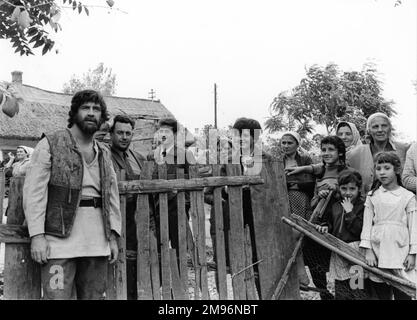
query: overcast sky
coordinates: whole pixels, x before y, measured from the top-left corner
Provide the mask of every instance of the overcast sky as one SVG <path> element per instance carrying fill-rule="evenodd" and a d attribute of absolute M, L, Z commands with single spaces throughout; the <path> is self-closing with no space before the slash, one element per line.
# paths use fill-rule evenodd
<path fill-rule="evenodd" d="M 263 124 L 269 114 L 269 106 L 274 96 L 297 85 L 305 73 L 305 68 L 315 64 L 325 65 L 330 62 L 336 63 L 344 70 L 360 70 L 364 63 L 371 60 L 376 63 L 384 84 L 384 97 L 395 101 L 398 114 L 393 123 L 404 140 L 416 140 L 416 91 L 412 84 L 417 78 L 417 0 L 403 0 L 401 6 L 394 7 L 395 0 L 260 0 L 256 1 L 238 0 L 157 0 L 147 1 L 115 0 L 115 6 L 127 12 L 97 8 L 90 8 L 90 16 L 73 14 L 72 10 L 65 9 L 61 22 L 63 31 L 54 36 L 58 43 L 59 54 L 53 52 L 43 56 L 38 50 L 36 56 L 21 57 L 14 53 L 9 41 L 0 40 L 0 80 L 10 80 L 12 70 L 23 70 L 23 83 L 54 91 L 61 91 L 63 84 L 74 74 L 81 74 L 101 62 L 112 68 L 117 77 L 116 96 L 147 98 L 151 88 L 156 91 L 156 97 L 184 124 L 191 129 L 213 123 L 213 83 L 218 84 L 218 121 L 220 127 L 231 125 L 238 116 L 254 117 Z M 106 5 L 104 0 L 84 1 L 84 4 Z"/>

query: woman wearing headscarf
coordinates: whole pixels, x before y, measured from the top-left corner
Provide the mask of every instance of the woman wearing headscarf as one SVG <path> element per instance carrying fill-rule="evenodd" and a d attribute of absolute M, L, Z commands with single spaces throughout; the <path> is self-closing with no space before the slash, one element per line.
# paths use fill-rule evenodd
<path fill-rule="evenodd" d="M 11 168 L 11 175 L 14 177 L 25 176 L 30 161 L 30 157 L 34 149 L 26 146 L 19 146 L 18 145 L 15 157 L 12 153 L 9 153 L 9 161 L 5 166 L 5 168 L 10 170 Z M 17 161 L 14 160 L 16 159 Z"/>
<path fill-rule="evenodd" d="M 365 195 L 370 190 L 374 181 L 374 165 L 373 158 L 378 152 L 385 151 L 394 151 L 400 158 L 402 167 L 403 169 L 405 163 L 406 153 L 410 145 L 392 140 L 392 130 L 393 130 L 391 122 L 389 118 L 386 114 L 379 112 L 373 114 L 368 118 L 366 128 L 371 140 L 370 144 L 359 145 L 352 150 L 346 155 L 346 159 L 350 166 L 359 171 L 363 180 L 363 189 Z"/>
<path fill-rule="evenodd" d="M 302 175 L 287 176 L 287 186 L 290 208 L 291 213 L 298 215 L 308 220 L 312 213 L 310 204 L 314 191 L 314 187 L 315 183 L 313 178 L 307 179 L 308 175 Z M 300 152 L 301 138 L 297 132 L 288 131 L 283 134 L 281 138 L 280 144 L 283 154 L 283 161 L 285 169 L 293 167 L 297 167 L 311 164 L 313 159 L 305 152 Z M 307 244 L 303 250 L 303 255 L 298 256 L 297 265 L 298 276 L 301 284 L 307 286 L 309 283 L 309 279 L 304 267 L 304 259 L 307 261 L 313 260 L 308 256 L 313 252 Z"/>
<path fill-rule="evenodd" d="M 356 147 L 360 145 L 362 145 L 360 134 L 355 124 L 350 122 L 344 121 L 342 121 L 337 124 L 336 129 L 336 135 L 340 138 L 341 138 L 345 145 L 346 149 L 346 153 L 348 153 Z"/>

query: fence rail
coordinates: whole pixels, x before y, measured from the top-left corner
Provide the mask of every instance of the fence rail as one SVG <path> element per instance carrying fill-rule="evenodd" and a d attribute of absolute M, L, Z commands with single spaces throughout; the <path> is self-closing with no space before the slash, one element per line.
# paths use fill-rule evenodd
<path fill-rule="evenodd" d="M 168 170 L 166 165 L 156 166 L 151 162 L 146 162 L 139 181 L 119 181 L 120 203 L 123 222 L 119 260 L 109 268 L 106 299 L 127 299 L 126 265 L 128 260 L 136 260 L 138 299 L 213 299 L 208 277 L 217 278 L 217 297 L 221 299 L 256 299 L 266 297 L 280 277 L 291 254 L 294 244 L 291 228 L 282 222 L 280 218 L 290 216 L 282 162 L 264 161 L 260 176 L 241 176 L 240 165 L 226 165 L 226 176 L 221 176 L 221 166 L 212 165 L 213 177 L 200 177 L 197 166 L 191 166 L 187 175 L 183 169 Z M 40 266 L 31 260 L 29 246 L 30 241 L 24 221 L 22 198 L 23 178 L 11 178 L 7 224 L 0 224 L 0 242 L 6 243 L 4 279 L 4 299 L 41 299 Z M 137 250 L 126 250 L 126 230 L 127 198 L 133 195 L 137 195 L 135 218 L 136 222 Z M 213 188 L 213 213 L 215 236 L 213 262 L 208 252 L 208 223 L 204 203 L 204 188 Z M 299 299 L 298 277 L 294 270 L 282 295 L 282 299 Z M 176 201 L 177 246 L 173 246 L 172 237 L 173 228 L 170 207 Z M 156 229 L 151 222 L 153 218 L 153 200 L 157 205 L 159 217 Z M 247 207 L 253 212 L 253 223 L 244 224 Z M 230 227 L 226 228 L 224 217 L 228 217 Z M 224 187 L 227 187 L 227 197 L 225 197 Z"/>

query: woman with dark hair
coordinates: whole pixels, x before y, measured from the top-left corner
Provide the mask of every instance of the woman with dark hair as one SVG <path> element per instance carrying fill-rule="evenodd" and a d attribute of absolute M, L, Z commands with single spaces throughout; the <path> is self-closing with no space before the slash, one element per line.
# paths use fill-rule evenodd
<path fill-rule="evenodd" d="M 364 196 L 370 190 L 375 179 L 374 172 L 374 157 L 378 152 L 385 151 L 394 151 L 400 159 L 401 163 L 401 168 L 403 168 L 405 163 L 406 153 L 409 147 L 409 145 L 392 140 L 392 132 L 393 130 L 391 122 L 389 118 L 385 113 L 378 112 L 371 115 L 368 119 L 366 128 L 371 140 L 371 144 L 360 145 L 350 151 L 347 157 L 347 161 L 351 167 L 359 171 L 363 179 L 363 186 Z"/>
<path fill-rule="evenodd" d="M 315 180 L 311 174 L 290 175 L 287 179 L 287 187 L 291 214 L 295 214 L 309 220 L 312 212 L 310 204 L 314 191 Z M 308 154 L 298 152 L 301 145 L 301 136 L 296 132 L 287 131 L 283 134 L 280 141 L 281 149 L 283 153 L 283 161 L 285 169 L 293 167 L 303 166 L 312 164 L 312 160 Z M 309 251 L 304 249 L 303 254 L 298 256 L 297 265 L 298 275 L 300 280 L 300 284 L 308 286 L 309 282 L 308 276 L 306 273 L 304 263 L 305 260 L 312 260 L 308 258 L 302 258 L 311 254 Z M 299 235 L 297 231 L 296 235 L 297 239 Z"/>

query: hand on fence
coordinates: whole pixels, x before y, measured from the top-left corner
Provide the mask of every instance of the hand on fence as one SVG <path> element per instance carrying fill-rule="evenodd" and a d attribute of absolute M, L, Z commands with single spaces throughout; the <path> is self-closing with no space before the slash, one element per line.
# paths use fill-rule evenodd
<path fill-rule="evenodd" d="M 316 230 L 321 233 L 327 233 L 328 231 L 328 226 L 324 226 L 316 225 Z"/>
<path fill-rule="evenodd" d="M 31 243 L 31 256 L 33 260 L 41 264 L 46 263 L 47 263 L 49 254 L 50 254 L 50 248 L 48 240 L 46 239 L 44 234 L 40 234 L 33 237 L 32 236 Z"/>
<path fill-rule="evenodd" d="M 377 267 L 377 258 L 375 254 L 372 249 L 366 249 L 366 253 L 365 255 L 366 261 L 368 265 L 374 267 L 374 266 Z"/>
<path fill-rule="evenodd" d="M 298 174 L 304 172 L 304 168 L 302 167 L 288 167 L 290 168 L 285 168 L 285 170 L 284 170 L 287 176 Z"/>
<path fill-rule="evenodd" d="M 416 256 L 415 254 L 408 254 L 406 260 L 405 258 L 404 264 L 405 270 L 406 272 L 411 270 L 415 268 Z"/>
<path fill-rule="evenodd" d="M 111 239 L 109 243 L 110 249 L 110 255 L 108 259 L 110 264 L 112 264 L 117 261 L 118 257 L 118 253 L 119 253 L 117 240 L 114 238 L 112 239 Z"/>
<path fill-rule="evenodd" d="M 318 196 L 321 198 L 326 199 L 329 194 L 331 190 L 327 189 L 328 190 L 322 190 L 318 192 Z"/>

